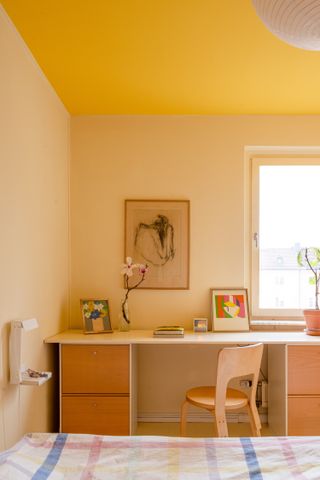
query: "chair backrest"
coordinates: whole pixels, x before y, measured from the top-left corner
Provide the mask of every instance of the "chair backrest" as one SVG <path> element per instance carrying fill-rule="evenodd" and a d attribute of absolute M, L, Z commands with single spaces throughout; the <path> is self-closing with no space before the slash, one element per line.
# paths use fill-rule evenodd
<path fill-rule="evenodd" d="M 226 395 L 226 391 L 228 384 L 231 379 L 248 375 L 253 375 L 252 380 L 252 385 L 250 393 L 250 401 L 255 401 L 256 392 L 263 350 L 263 343 L 253 344 L 255 345 L 223 348 L 218 355 L 218 361 L 216 387 L 216 399 L 220 399 L 224 403 Z"/>

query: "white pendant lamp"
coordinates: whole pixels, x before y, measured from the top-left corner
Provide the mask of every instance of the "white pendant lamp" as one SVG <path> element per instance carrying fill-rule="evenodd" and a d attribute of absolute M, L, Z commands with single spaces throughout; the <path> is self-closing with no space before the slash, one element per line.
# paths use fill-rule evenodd
<path fill-rule="evenodd" d="M 311 50 L 320 50 L 320 0 L 252 0 L 254 6 L 258 15 L 266 26 L 271 32 L 282 40 L 289 44 L 302 49 Z"/>

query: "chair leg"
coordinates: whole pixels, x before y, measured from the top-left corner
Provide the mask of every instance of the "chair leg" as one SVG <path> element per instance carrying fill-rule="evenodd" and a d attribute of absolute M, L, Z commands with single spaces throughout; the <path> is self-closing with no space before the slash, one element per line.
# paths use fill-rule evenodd
<path fill-rule="evenodd" d="M 187 414 L 188 406 L 189 404 L 187 400 L 185 400 L 182 405 L 181 408 L 180 428 L 180 435 L 182 436 L 186 436 L 186 430 Z"/>
<path fill-rule="evenodd" d="M 218 435 L 218 437 L 228 437 L 228 427 L 227 425 L 225 413 L 221 414 L 219 414 L 215 413 L 216 422 L 216 426 Z"/>
<path fill-rule="evenodd" d="M 249 402 L 247 406 L 247 411 L 248 411 L 251 428 L 253 436 L 261 437 L 261 424 L 259 415 L 257 410 L 256 405 L 251 405 Z"/>
<path fill-rule="evenodd" d="M 213 425 L 213 437 L 219 437 L 219 434 L 217 428 L 217 424 L 215 420 L 215 414 L 214 410 L 210 410 L 210 412 L 214 418 Z"/>

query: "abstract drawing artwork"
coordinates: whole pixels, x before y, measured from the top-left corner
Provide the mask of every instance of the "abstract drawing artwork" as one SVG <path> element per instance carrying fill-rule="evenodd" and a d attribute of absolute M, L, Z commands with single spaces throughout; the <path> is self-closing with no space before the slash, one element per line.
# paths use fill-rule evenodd
<path fill-rule="evenodd" d="M 249 330 L 248 298 L 246 289 L 242 289 L 211 289 L 211 305 L 212 327 L 213 331 L 234 331 Z"/>
<path fill-rule="evenodd" d="M 154 266 L 164 266 L 169 260 L 174 260 L 175 254 L 175 245 L 174 228 L 167 216 L 159 214 L 157 215 L 150 224 L 140 222 L 137 226 L 134 241 L 134 245 L 137 252 L 144 258 L 146 262 Z"/>
<path fill-rule="evenodd" d="M 129 256 L 133 258 L 135 263 L 148 264 L 148 276 L 140 288 L 169 289 L 189 289 L 189 200 L 125 200 L 125 257 Z"/>

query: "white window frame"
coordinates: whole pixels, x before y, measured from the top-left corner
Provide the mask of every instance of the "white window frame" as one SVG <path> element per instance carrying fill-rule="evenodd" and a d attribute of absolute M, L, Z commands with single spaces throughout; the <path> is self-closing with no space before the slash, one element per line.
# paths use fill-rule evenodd
<path fill-rule="evenodd" d="M 261 153 L 253 155 L 252 152 L 249 156 L 251 179 L 251 193 L 250 212 L 251 222 L 249 238 L 250 240 L 250 262 L 251 266 L 250 283 L 250 290 L 251 318 L 256 319 L 289 320 L 301 320 L 303 316 L 301 309 L 265 309 L 259 308 L 259 262 L 260 258 L 259 243 L 259 167 L 266 165 L 320 165 L 320 149 L 316 147 L 317 153 L 305 153 L 297 147 L 297 152 L 285 155 L 278 155 L 267 152 L 264 154 Z"/>

